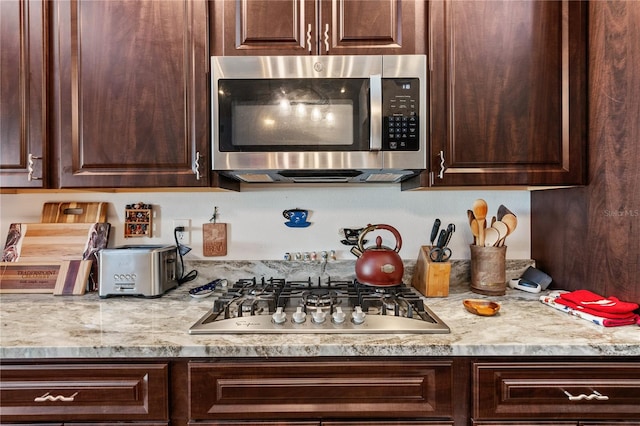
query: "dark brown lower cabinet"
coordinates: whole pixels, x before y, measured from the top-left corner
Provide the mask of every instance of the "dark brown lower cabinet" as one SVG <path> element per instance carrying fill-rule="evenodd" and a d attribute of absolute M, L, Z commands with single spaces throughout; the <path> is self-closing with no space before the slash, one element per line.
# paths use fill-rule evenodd
<path fill-rule="evenodd" d="M 603 425 L 608 424 L 596 420 L 628 420 L 627 424 L 640 425 L 640 363 L 604 362 L 478 362 L 472 364 L 472 415 L 475 425 L 513 425 L 515 421 L 527 420 L 530 425 L 544 424 L 579 425 Z"/>
<path fill-rule="evenodd" d="M 4 361 L 0 367 L 0 423 L 4 425 L 10 422 L 40 422 L 44 423 L 73 421 L 98 422 L 103 425 L 114 424 L 122 421 L 133 422 L 137 425 L 168 425 L 168 373 L 169 367 L 167 363 L 138 363 L 132 364 L 80 362 L 58 364 L 52 363 L 36 363 L 6 364 Z"/>
<path fill-rule="evenodd" d="M 235 425 L 241 426 L 548 426 L 640 426 L 640 358 L 583 357 L 579 358 L 521 357 L 502 358 L 436 357 L 298 357 L 270 359 L 235 358 L 231 359 L 151 359 L 111 360 L 107 359 L 39 360 L 2 360 L 0 367 L 0 424 L 82 425 L 191 426 Z"/>
<path fill-rule="evenodd" d="M 341 362 L 316 360 L 310 361 L 191 362 L 188 367 L 190 400 L 189 404 L 190 420 L 313 419 L 335 419 L 333 423 L 321 422 L 335 426 L 355 421 L 361 425 L 363 420 L 387 419 L 387 424 L 392 420 L 440 420 L 439 424 L 453 425 L 453 365 L 451 360 L 433 361 L 406 361 L 389 359 L 370 361 L 346 360 Z"/>

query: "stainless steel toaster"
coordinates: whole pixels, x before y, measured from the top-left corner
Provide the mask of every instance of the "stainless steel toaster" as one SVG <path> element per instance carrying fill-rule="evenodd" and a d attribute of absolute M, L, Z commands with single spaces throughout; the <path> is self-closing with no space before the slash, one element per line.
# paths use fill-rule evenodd
<path fill-rule="evenodd" d="M 109 249 L 104 249 L 99 252 L 99 296 L 103 298 L 111 296 L 126 296 L 159 297 L 169 290 L 177 286 L 177 253 L 176 246 L 138 245 L 125 245 Z"/>

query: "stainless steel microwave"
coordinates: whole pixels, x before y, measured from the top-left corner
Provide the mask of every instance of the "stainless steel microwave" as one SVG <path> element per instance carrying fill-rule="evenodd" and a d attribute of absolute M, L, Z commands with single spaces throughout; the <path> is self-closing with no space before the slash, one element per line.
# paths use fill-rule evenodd
<path fill-rule="evenodd" d="M 426 55 L 392 55 L 386 56 L 283 56 L 211 57 L 212 139 L 212 169 L 241 181 L 251 183 L 286 182 L 399 182 L 425 169 L 428 127 L 426 64 Z"/>

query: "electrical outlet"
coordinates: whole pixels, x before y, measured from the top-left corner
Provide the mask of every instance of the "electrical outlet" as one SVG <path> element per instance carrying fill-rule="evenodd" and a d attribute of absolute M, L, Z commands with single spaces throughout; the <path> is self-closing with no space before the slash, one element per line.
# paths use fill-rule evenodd
<path fill-rule="evenodd" d="M 180 227 L 184 227 L 184 231 L 177 232 L 177 236 L 179 244 L 187 245 L 191 243 L 191 228 L 190 224 L 191 220 L 189 219 L 173 219 L 173 229 Z"/>

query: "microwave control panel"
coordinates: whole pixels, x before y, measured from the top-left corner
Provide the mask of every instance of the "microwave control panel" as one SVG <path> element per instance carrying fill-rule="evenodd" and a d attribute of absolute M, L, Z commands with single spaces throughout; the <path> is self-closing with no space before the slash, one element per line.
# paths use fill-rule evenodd
<path fill-rule="evenodd" d="M 419 108 L 420 90 L 419 79 L 404 78 L 402 79 L 394 78 L 392 79 L 382 79 L 382 90 L 383 102 L 382 109 L 383 119 L 382 150 L 387 151 L 419 151 Z"/>

